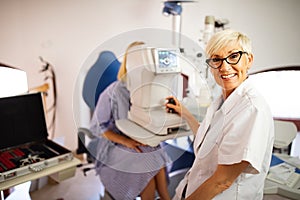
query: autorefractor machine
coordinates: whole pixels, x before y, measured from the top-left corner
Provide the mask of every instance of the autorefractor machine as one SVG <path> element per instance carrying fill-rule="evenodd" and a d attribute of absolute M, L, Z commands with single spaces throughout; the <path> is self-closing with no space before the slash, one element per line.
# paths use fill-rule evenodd
<path fill-rule="evenodd" d="M 166 98 L 171 95 L 175 96 L 182 95 L 183 88 L 180 63 L 180 54 L 179 50 L 175 49 L 154 48 L 145 46 L 141 46 L 133 49 L 128 53 L 126 65 L 127 69 L 127 87 L 130 92 L 131 98 L 131 107 L 128 116 L 129 120 L 141 126 L 148 131 L 157 135 L 165 135 L 179 129 L 183 129 L 188 130 L 189 128 L 186 123 L 179 115 L 166 112 L 165 108 Z"/>

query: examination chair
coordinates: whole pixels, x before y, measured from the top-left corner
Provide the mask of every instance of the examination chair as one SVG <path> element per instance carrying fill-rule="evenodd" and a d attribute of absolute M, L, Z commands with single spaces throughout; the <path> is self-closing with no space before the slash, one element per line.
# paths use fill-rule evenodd
<path fill-rule="evenodd" d="M 105 88 L 117 79 L 117 75 L 120 65 L 120 63 L 113 52 L 109 51 L 104 51 L 100 53 L 98 58 L 88 71 L 86 76 L 84 80 L 82 94 L 84 101 L 90 109 L 92 115 L 97 103 L 99 96 Z M 87 153 L 87 160 L 90 164 L 94 161 L 96 153 L 97 142 L 97 138 L 93 136 L 89 129 L 80 127 L 78 130 L 78 145 L 77 154 Z M 88 145 L 85 144 L 88 137 L 90 141 Z"/>
<path fill-rule="evenodd" d="M 296 125 L 292 122 L 289 121 L 277 120 L 275 118 L 274 123 L 275 138 L 274 143 L 274 148 L 273 150 L 274 152 L 279 151 L 279 153 L 285 153 L 290 154 L 290 151 L 291 145 L 293 141 L 297 134 L 297 129 Z M 285 148 L 288 148 L 287 152 L 285 152 Z"/>
<path fill-rule="evenodd" d="M 113 52 L 109 51 L 102 51 L 99 55 L 98 59 L 96 61 L 91 67 L 88 71 L 86 76 L 84 80 L 82 94 L 83 99 L 90 109 L 92 115 L 95 109 L 99 96 L 104 90 L 105 88 L 117 79 L 117 75 L 121 64 L 118 60 Z M 88 157 L 86 158 L 88 163 L 94 163 L 96 158 L 97 152 L 97 145 L 99 139 L 92 134 L 88 128 L 78 127 L 78 145 L 77 154 L 81 154 L 85 153 Z M 106 200 L 111 200 L 110 194 L 104 189 L 104 196 L 100 198 Z M 82 169 L 85 176 L 86 172 L 94 168 L 87 167 Z M 90 140 L 86 146 L 86 139 Z"/>

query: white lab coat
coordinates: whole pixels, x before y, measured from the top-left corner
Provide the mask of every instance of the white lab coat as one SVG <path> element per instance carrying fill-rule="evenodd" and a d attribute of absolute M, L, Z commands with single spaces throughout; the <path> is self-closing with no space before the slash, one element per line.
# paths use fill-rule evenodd
<path fill-rule="evenodd" d="M 269 168 L 271 157 L 274 138 L 274 130 L 272 114 L 267 104 L 262 97 L 253 87 L 247 79 L 226 99 L 221 107 L 222 101 L 221 97 L 214 102 L 209 108 L 206 116 L 204 120 L 201 124 L 194 141 L 194 150 L 196 158 L 193 165 L 177 188 L 174 200 L 180 199 L 183 188 L 187 183 L 186 198 L 192 193 L 206 180 L 212 176 L 219 164 L 224 164 L 228 165 L 244 161 L 248 161 L 250 165 L 236 180 L 228 189 L 217 195 L 214 199 L 220 199 L 225 200 L 229 199 L 246 200 L 257 200 L 263 198 L 263 193 L 264 181 Z"/>

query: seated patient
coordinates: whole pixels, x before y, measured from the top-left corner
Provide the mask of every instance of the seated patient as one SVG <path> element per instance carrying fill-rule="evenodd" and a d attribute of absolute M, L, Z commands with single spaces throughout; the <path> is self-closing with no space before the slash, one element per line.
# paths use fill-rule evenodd
<path fill-rule="evenodd" d="M 112 197 L 117 200 L 123 200 L 127 199 L 132 200 L 139 196 L 142 200 L 147 199 L 151 200 L 155 199 L 155 191 L 157 191 L 161 200 L 166 200 L 170 199 L 167 188 L 166 164 L 170 161 L 167 155 L 160 146 L 152 147 L 145 145 L 128 137 L 117 128 L 115 122 L 117 120 L 127 118 L 127 114 L 130 107 L 130 94 L 126 87 L 126 58 L 131 47 L 144 44 L 143 42 L 132 42 L 127 49 L 122 63 L 118 73 L 118 80 L 109 85 L 100 95 L 91 122 L 90 129 L 94 135 L 100 137 L 99 143 L 97 149 L 97 155 L 96 170 L 105 188 Z"/>

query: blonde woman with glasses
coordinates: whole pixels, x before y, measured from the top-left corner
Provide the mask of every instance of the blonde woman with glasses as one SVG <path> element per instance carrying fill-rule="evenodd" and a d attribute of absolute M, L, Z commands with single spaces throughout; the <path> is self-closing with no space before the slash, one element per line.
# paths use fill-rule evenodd
<path fill-rule="evenodd" d="M 200 124 L 193 116 L 178 100 L 173 97 L 166 98 L 174 98 L 176 105 L 166 104 L 167 109 L 173 109 L 189 123 L 191 129 L 195 135 L 194 144 L 195 159 L 192 166 L 178 186 L 174 200 L 182 199 L 193 200 L 206 200 L 210 199 L 225 200 L 229 199 L 242 200 L 259 200 L 263 199 L 263 193 L 264 183 L 269 167 L 271 159 L 274 136 L 273 118 L 268 105 L 261 95 L 254 87 L 249 79 L 247 73 L 253 62 L 253 57 L 250 39 L 243 33 L 232 30 L 225 30 L 215 34 L 208 43 L 206 49 L 207 60 L 206 61 L 216 82 L 222 88 L 222 95 L 213 102 L 207 111 L 206 117 Z"/>

